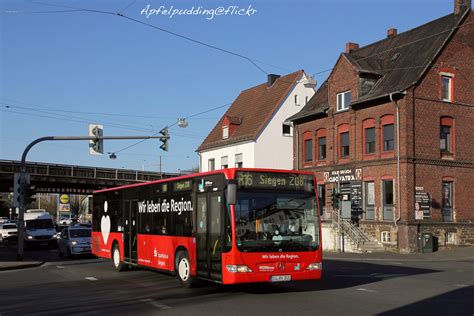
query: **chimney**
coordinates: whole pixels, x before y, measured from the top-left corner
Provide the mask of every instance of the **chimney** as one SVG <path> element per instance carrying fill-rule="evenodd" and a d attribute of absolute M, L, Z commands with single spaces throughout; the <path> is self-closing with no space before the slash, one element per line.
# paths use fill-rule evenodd
<path fill-rule="evenodd" d="M 467 10 L 469 9 L 470 10 L 472 5 L 472 1 L 470 0 L 454 0 L 454 12 L 455 14 L 459 14 L 463 13 Z"/>
<path fill-rule="evenodd" d="M 267 77 L 268 78 L 267 83 L 268 87 L 271 87 L 276 80 L 280 77 L 280 75 L 272 74 L 268 74 Z"/>
<path fill-rule="evenodd" d="M 392 27 L 390 27 L 387 31 L 387 38 L 397 35 L 397 29 Z"/>
<path fill-rule="evenodd" d="M 346 44 L 346 48 L 345 52 L 348 53 L 350 53 L 359 48 L 359 44 L 357 43 L 347 42 Z"/>

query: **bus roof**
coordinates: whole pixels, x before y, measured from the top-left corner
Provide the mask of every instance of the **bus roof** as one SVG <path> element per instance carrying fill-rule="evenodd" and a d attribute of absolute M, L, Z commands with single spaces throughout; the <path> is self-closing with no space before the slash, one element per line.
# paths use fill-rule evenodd
<path fill-rule="evenodd" d="M 163 179 L 128 185 L 121 186 L 99 190 L 93 192 L 93 194 L 105 192 L 109 191 L 120 190 L 128 188 L 143 186 L 154 184 L 186 179 L 218 174 L 223 174 L 228 179 L 234 179 L 237 171 L 242 171 L 265 172 L 288 173 L 314 175 L 314 172 L 292 170 L 276 169 L 254 168 L 227 168 L 223 169 L 200 173 L 190 174 L 177 177 Z"/>

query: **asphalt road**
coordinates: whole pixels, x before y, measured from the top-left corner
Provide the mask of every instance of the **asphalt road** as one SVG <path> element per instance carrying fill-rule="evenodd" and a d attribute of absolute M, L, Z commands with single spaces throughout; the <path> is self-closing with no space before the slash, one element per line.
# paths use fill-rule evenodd
<path fill-rule="evenodd" d="M 146 314 L 181 315 L 371 315 L 418 315 L 422 314 L 441 315 L 474 315 L 474 259 L 461 259 L 454 261 L 379 260 L 373 259 L 358 260 L 350 259 L 324 260 L 324 280 L 313 282 L 222 286 L 205 282 L 195 289 L 182 289 L 174 277 L 148 270 L 133 270 L 120 273 L 114 271 L 110 262 L 99 259 L 84 259 L 49 262 L 37 268 L 0 272 L 0 315 L 39 314 L 51 315 L 76 314 L 101 315 L 105 314 L 128 315 Z M 56 250 L 46 250 L 51 254 Z"/>

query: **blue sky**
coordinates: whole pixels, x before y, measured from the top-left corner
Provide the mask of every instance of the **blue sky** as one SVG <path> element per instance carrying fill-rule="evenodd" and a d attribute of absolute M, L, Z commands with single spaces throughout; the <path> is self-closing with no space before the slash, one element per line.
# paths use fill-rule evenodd
<path fill-rule="evenodd" d="M 52 135 L 86 136 L 89 123 L 103 123 L 105 135 L 149 135 L 176 122 L 178 118 L 190 116 L 221 106 L 216 110 L 189 118 L 187 129 L 171 128 L 170 152 L 161 152 L 159 140 L 148 140 L 126 150 L 121 150 L 137 141 L 105 141 L 105 152 L 118 152 L 116 161 L 109 159 L 108 155 L 90 156 L 86 141 L 38 143 L 29 153 L 28 160 L 54 163 L 136 169 L 158 170 L 158 159 L 161 154 L 163 171 L 174 172 L 199 166 L 195 150 L 203 140 L 240 91 L 266 81 L 266 74 L 244 59 L 199 45 L 115 15 L 85 12 L 38 13 L 66 9 L 23 0 L 2 0 L 0 4 L 0 159 L 19 160 L 25 147 L 36 138 Z M 37 0 L 44 3 L 112 12 L 118 12 L 130 4 L 124 15 L 259 61 L 258 66 L 268 73 L 285 74 L 303 68 L 309 75 L 331 68 L 348 41 L 356 42 L 363 46 L 384 38 L 388 27 L 394 27 L 402 32 L 453 12 L 453 2 L 449 0 L 360 0 L 319 0 L 286 1 L 280 0 L 220 1 L 198 0 L 193 1 L 125 0 Z M 244 8 L 251 6 L 257 11 L 251 16 L 193 16 L 145 15 L 139 13 L 148 6 L 157 9 L 188 9 L 200 7 L 204 9 L 233 6 Z M 315 77 L 320 84 L 330 72 L 325 72 Z"/>

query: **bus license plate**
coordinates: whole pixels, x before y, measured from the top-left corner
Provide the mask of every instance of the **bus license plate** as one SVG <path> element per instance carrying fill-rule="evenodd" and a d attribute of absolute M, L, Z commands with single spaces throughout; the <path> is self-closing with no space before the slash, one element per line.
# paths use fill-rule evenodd
<path fill-rule="evenodd" d="M 280 282 L 289 281 L 291 280 L 291 276 L 289 275 L 277 275 L 275 276 L 271 276 L 270 281 L 271 282 Z"/>

